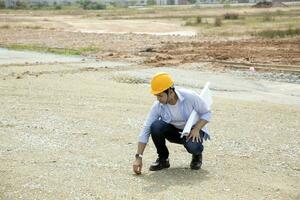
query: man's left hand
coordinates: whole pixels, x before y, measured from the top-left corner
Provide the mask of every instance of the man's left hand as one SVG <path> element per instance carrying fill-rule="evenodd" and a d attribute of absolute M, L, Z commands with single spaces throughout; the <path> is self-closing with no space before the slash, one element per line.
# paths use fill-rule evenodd
<path fill-rule="evenodd" d="M 189 141 L 191 138 L 193 143 L 194 142 L 196 141 L 197 143 L 202 142 L 202 139 L 200 135 L 200 130 L 196 129 L 198 128 L 193 128 L 190 133 L 187 137 L 187 140 L 185 141 Z"/>

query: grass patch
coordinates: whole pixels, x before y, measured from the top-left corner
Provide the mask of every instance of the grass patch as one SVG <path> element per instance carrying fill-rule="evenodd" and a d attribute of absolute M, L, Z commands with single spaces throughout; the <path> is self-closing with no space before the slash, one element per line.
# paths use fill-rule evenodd
<path fill-rule="evenodd" d="M 223 19 L 226 20 L 238 20 L 239 18 L 239 14 L 237 13 L 227 13 L 223 15 Z"/>
<path fill-rule="evenodd" d="M 186 21 L 184 25 L 187 26 L 195 26 L 208 25 L 210 20 L 211 21 L 213 21 L 209 18 L 205 18 L 201 16 L 198 16 L 194 18 L 183 18 L 185 19 L 182 19 Z"/>
<path fill-rule="evenodd" d="M 1 27 L 0 25 L 0 29 L 8 29 L 12 28 L 8 25 L 2 25 Z"/>
<path fill-rule="evenodd" d="M 222 21 L 221 17 L 216 17 L 215 19 L 214 26 L 218 27 L 222 26 Z"/>
<path fill-rule="evenodd" d="M 63 55 L 81 55 L 85 53 L 91 53 L 95 52 L 100 51 L 100 48 L 92 46 L 70 49 L 71 48 L 52 48 L 43 46 L 35 45 L 17 44 L 10 44 L 8 45 L 1 45 L 2 47 L 15 50 L 24 50 L 42 52 L 51 53 Z"/>
<path fill-rule="evenodd" d="M 290 37 L 300 35 L 300 29 L 298 28 L 294 29 L 290 28 L 287 30 L 268 30 L 262 31 L 256 34 L 259 36 L 269 38 L 274 38 L 279 37 L 281 38 L 286 37 Z"/>
<path fill-rule="evenodd" d="M 28 26 L 24 26 L 23 28 L 28 29 L 42 29 L 42 27 L 37 25 L 33 26 L 26 25 Z"/>
<path fill-rule="evenodd" d="M 213 18 L 203 18 L 199 16 L 195 18 L 191 18 L 186 21 L 184 25 L 187 26 L 203 26 L 207 28 L 220 27 L 223 25 L 223 20 L 222 22 L 223 17 L 218 16 Z"/>
<path fill-rule="evenodd" d="M 265 22 L 270 22 L 275 20 L 275 17 L 270 14 L 266 14 L 262 17 L 262 21 Z"/>

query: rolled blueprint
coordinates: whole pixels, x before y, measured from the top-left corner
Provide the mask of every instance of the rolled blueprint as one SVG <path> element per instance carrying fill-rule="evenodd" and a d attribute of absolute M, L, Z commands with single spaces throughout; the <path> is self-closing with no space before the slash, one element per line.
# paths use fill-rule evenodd
<path fill-rule="evenodd" d="M 183 130 L 181 134 L 182 134 L 181 137 L 185 136 L 189 134 L 193 126 L 199 121 L 199 117 L 196 111 L 194 110 L 193 110 Z M 202 90 L 200 94 L 201 97 L 207 105 L 210 110 L 210 108 L 213 102 L 212 100 L 212 96 L 211 92 L 209 88 L 210 82 L 207 82 Z"/>

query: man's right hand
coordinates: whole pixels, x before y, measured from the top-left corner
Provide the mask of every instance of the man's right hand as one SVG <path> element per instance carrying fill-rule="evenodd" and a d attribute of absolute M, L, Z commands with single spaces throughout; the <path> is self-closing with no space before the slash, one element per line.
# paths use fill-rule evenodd
<path fill-rule="evenodd" d="M 136 173 L 134 174 L 140 175 L 142 170 L 142 158 L 136 158 L 136 159 L 133 163 L 133 171 Z"/>

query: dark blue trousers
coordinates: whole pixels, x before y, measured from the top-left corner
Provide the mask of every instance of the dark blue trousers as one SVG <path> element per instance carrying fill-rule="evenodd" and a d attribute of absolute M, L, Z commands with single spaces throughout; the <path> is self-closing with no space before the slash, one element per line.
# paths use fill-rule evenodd
<path fill-rule="evenodd" d="M 185 147 L 188 152 L 194 155 L 198 155 L 201 154 L 204 148 L 202 143 L 192 142 L 191 138 L 187 143 L 186 141 L 186 137 L 181 138 L 181 130 L 178 129 L 172 125 L 165 122 L 161 120 L 157 120 L 152 123 L 152 124 L 150 128 L 150 133 L 153 141 L 157 150 L 158 157 L 162 159 L 166 159 L 169 157 L 169 153 L 168 149 L 166 145 L 166 138 L 169 142 L 174 143 L 181 144 Z M 202 138 L 204 134 L 204 133 L 201 129 L 200 133 Z"/>

